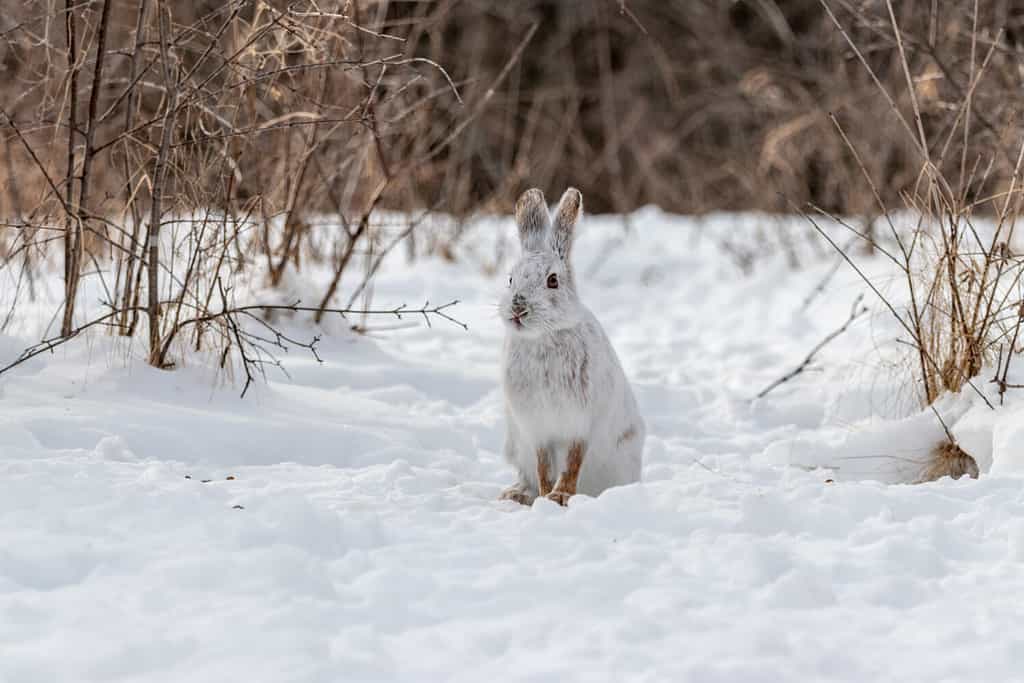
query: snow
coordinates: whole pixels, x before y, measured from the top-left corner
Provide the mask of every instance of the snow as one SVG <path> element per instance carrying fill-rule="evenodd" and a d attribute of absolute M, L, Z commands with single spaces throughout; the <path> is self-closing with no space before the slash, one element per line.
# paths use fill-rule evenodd
<path fill-rule="evenodd" d="M 809 369 L 757 401 L 757 391 L 798 364 L 813 345 L 842 324 L 863 284 L 842 268 L 806 308 L 804 302 L 835 262 L 797 220 L 716 215 L 699 221 L 646 210 L 633 215 L 627 237 L 616 217 L 586 218 L 574 253 L 583 297 L 604 324 L 633 383 L 649 429 L 643 483 L 609 490 L 598 498 L 574 497 L 567 509 L 541 499 L 531 509 L 495 499 L 514 474 L 501 458 L 501 400 L 497 372 L 502 330 L 494 310 L 514 246 L 508 220 L 489 219 L 472 228 L 456 260 L 388 258 L 375 285 L 376 303 L 463 300 L 453 311 L 470 330 L 441 323 L 352 335 L 341 321 L 282 320 L 298 338 L 322 332 L 322 366 L 298 348 L 284 356 L 290 378 L 273 373 L 240 400 L 238 383 L 195 360 L 169 373 L 145 366 L 142 347 L 96 333 L 32 360 L 0 379 L 0 681 L 514 681 L 987 681 L 1016 679 L 1024 659 L 1017 595 L 1024 589 L 1023 402 L 991 411 L 967 391 L 936 405 L 961 444 L 980 461 L 982 478 L 909 485 L 943 430 L 915 401 L 898 326 L 866 291 L 871 310 L 819 354 Z M 44 292 L 0 341 L 0 366 L 34 341 L 53 315 L 56 292 Z M 288 284 L 292 294 L 321 292 L 327 272 L 313 267 Z M 885 263 L 866 259 L 865 268 L 885 281 Z M 748 268 L 742 254 L 761 252 Z"/>

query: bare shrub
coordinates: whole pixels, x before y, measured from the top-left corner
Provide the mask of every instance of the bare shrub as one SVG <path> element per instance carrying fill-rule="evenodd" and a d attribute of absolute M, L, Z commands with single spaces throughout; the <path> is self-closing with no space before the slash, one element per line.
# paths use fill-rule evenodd
<path fill-rule="evenodd" d="M 1000 400 L 1008 387 L 1006 379 L 1011 359 L 1018 354 L 1017 339 L 1024 311 L 1021 288 L 1024 259 L 1014 248 L 1014 230 L 1021 213 L 1023 143 L 1011 155 L 993 135 L 996 128 L 977 111 L 979 83 L 999 76 L 990 72 L 1002 42 L 1001 30 L 992 35 L 982 29 L 978 2 L 973 3 L 969 33 L 962 35 L 948 25 L 958 39 L 969 41 L 968 60 L 958 66 L 964 77 L 959 99 L 939 108 L 931 85 L 922 88 L 922 66 L 941 64 L 935 54 L 936 28 L 933 23 L 928 33 L 915 33 L 901 24 L 891 0 L 880 4 L 888 19 L 884 24 L 861 8 L 848 11 L 849 21 L 875 30 L 878 40 L 894 43 L 905 80 L 902 92 L 907 104 L 901 108 L 898 95 L 888 89 L 865 54 L 868 48 L 856 42 L 827 0 L 821 2 L 851 50 L 893 110 L 907 143 L 913 146 L 919 168 L 912 188 L 902 194 L 902 214 L 892 212 L 855 139 L 838 118 L 833 118 L 839 136 L 871 191 L 883 229 L 868 234 L 851 227 L 853 234 L 874 246 L 898 268 L 905 289 L 899 297 L 887 296 L 823 230 L 818 231 L 835 247 L 886 305 L 907 336 L 914 360 L 916 387 L 922 406 L 931 406 L 943 393 L 969 390 L 994 407 L 978 383 L 981 370 L 995 365 Z M 933 450 L 921 479 L 977 474 L 977 465 L 946 430 L 949 442 Z M 1005 105 L 984 110 L 989 117 L 1010 116 Z M 811 204 L 811 212 L 829 213 Z M 818 229 L 812 215 L 804 213 Z"/>
<path fill-rule="evenodd" d="M 54 242 L 62 242 L 64 291 L 60 336 L 43 341 L 50 348 L 98 324 L 133 337 L 144 320 L 151 365 L 169 367 L 171 348 L 189 334 L 192 349 L 221 349 L 223 364 L 231 351 L 241 357 L 248 378 L 259 344 L 240 324 L 257 310 L 345 314 L 354 308 L 333 303 L 342 273 L 383 237 L 372 212 L 390 195 L 396 204 L 413 187 L 416 152 L 424 145 L 439 155 L 454 140 L 446 129 L 419 125 L 418 117 L 441 101 L 455 113 L 464 107 L 458 87 L 439 63 L 413 54 L 406 36 L 386 33 L 387 2 L 348 3 L 328 9 L 317 3 L 236 0 L 226 3 L 172 3 L 165 0 L 67 0 L 62 4 L 18 3 L 0 30 L 5 70 L 14 76 L 2 87 L 0 117 L 6 163 L 0 180 L 4 189 L 3 268 L 19 266 L 32 283 L 36 262 L 54 258 Z M 275 287 L 307 258 L 333 259 L 334 280 L 316 306 L 294 304 L 247 307 L 234 300 L 238 285 Z M 311 217 L 326 208 L 340 225 L 318 231 L 333 243 L 312 245 Z M 78 311 L 84 277 L 103 293 L 101 311 Z M 281 345 L 287 338 L 274 331 L 266 348 Z M 422 315 L 438 316 L 445 307 L 422 307 Z M 397 315 L 402 309 L 384 308 L 364 312 Z"/>

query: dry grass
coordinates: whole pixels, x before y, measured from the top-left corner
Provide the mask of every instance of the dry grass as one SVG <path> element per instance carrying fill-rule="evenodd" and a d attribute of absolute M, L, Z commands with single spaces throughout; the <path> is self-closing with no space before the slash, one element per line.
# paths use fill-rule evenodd
<path fill-rule="evenodd" d="M 979 471 L 976 461 L 956 444 L 946 441 L 935 446 L 929 454 L 928 463 L 919 476 L 919 483 L 933 481 L 947 476 L 957 480 L 966 474 L 973 479 L 978 479 Z"/>

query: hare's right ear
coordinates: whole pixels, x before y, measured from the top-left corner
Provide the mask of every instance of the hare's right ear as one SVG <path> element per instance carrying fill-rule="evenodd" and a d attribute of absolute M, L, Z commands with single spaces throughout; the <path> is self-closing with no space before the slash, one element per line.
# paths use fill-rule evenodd
<path fill-rule="evenodd" d="M 515 217 L 518 228 L 521 244 L 524 251 L 539 251 L 543 249 L 548 232 L 550 219 L 544 196 L 541 190 L 534 188 L 523 193 L 517 202 L 515 212 Z"/>
<path fill-rule="evenodd" d="M 552 245 L 563 260 L 567 259 L 571 248 L 576 225 L 582 213 L 582 196 L 579 190 L 571 187 L 565 191 L 556 209 L 552 235 Z"/>

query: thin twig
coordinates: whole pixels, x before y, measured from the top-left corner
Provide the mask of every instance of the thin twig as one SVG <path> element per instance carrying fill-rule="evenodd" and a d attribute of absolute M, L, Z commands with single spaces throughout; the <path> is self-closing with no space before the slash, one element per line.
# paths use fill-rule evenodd
<path fill-rule="evenodd" d="M 763 389 L 756 395 L 755 399 L 762 398 L 777 387 L 799 375 L 806 369 L 820 351 L 832 341 L 843 333 L 849 328 L 850 324 L 869 309 L 861 305 L 863 294 L 858 294 L 853 303 L 848 318 L 840 327 L 830 333 L 814 346 L 802 361 L 793 369 L 771 383 Z"/>

